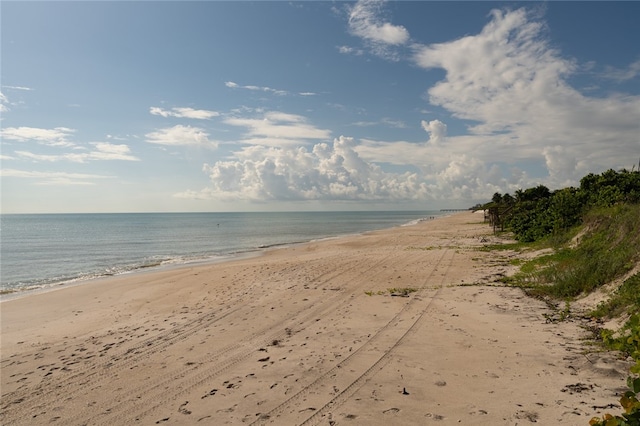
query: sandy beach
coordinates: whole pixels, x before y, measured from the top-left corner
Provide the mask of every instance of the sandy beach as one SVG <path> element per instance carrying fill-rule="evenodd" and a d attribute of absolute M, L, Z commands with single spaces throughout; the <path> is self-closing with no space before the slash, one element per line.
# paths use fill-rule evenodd
<path fill-rule="evenodd" d="M 2 336 L 0 424 L 7 425 L 63 424 L 67 425 L 242 424 L 307 425 L 504 425 L 551 424 L 586 425 L 592 416 L 617 410 L 617 395 L 625 390 L 626 365 L 612 354 L 600 353 L 584 340 L 587 334 L 576 321 L 550 322 L 547 304 L 527 297 L 518 289 L 503 287 L 496 279 L 515 271 L 509 260 L 519 255 L 505 250 L 495 254 L 479 250 L 484 245 L 502 242 L 482 220 L 482 214 L 463 212 L 413 225 L 267 251 L 261 256 L 225 262 L 119 276 L 0 303 Z M 415 288 L 406 298 L 387 289 Z"/>

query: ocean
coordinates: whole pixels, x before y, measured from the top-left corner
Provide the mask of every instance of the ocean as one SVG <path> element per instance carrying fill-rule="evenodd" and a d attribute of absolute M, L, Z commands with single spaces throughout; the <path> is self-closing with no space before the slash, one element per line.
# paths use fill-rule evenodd
<path fill-rule="evenodd" d="M 444 214 L 438 211 L 406 212 L 321 212 L 243 213 L 176 213 L 0 215 L 0 294 L 5 294 L 75 283 L 90 279 L 173 265 L 221 260 L 267 248 L 299 243 L 409 224 Z"/>

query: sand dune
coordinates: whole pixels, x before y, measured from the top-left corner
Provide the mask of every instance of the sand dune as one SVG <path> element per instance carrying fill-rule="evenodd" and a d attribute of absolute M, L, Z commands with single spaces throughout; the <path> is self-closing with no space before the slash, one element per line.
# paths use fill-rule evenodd
<path fill-rule="evenodd" d="M 626 366 L 611 355 L 590 352 L 581 339 L 586 335 L 576 322 L 547 323 L 548 306 L 524 296 L 520 290 L 495 285 L 496 279 L 513 271 L 508 261 L 516 253 L 478 251 L 484 244 L 500 242 L 478 215 L 465 212 L 415 225 L 268 251 L 262 256 L 223 263 L 120 276 L 2 303 L 1 424 L 129 425 L 136 424 L 414 425 L 481 424 L 525 425 L 529 423 L 586 425 L 591 417 L 609 409 L 625 386 Z M 415 288 L 407 297 L 389 294 L 388 288 Z"/>

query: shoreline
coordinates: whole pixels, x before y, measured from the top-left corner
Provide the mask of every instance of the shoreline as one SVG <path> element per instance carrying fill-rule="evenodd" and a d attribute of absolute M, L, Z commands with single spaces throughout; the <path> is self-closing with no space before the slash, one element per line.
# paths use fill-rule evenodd
<path fill-rule="evenodd" d="M 41 294 L 44 294 L 93 283 L 103 283 L 116 278 L 125 277 L 134 277 L 138 275 L 160 273 L 177 269 L 211 265 L 260 256 L 264 253 L 262 249 L 256 249 L 256 250 L 222 256 L 216 256 L 216 258 L 188 261 L 180 263 L 169 263 L 162 265 L 158 265 L 142 267 L 124 272 L 87 278 L 82 278 L 43 285 L 38 287 L 12 291 L 8 293 L 0 294 L 0 305 L 10 301 Z"/>
<path fill-rule="evenodd" d="M 320 237 L 315 237 L 304 240 L 271 243 L 264 245 L 243 248 L 239 250 L 210 254 L 192 255 L 186 258 L 180 255 L 153 263 L 140 265 L 136 262 L 129 265 L 122 265 L 115 267 L 123 270 L 114 272 L 88 272 L 80 276 L 61 279 L 46 279 L 47 282 L 29 284 L 17 287 L 6 286 L 10 284 L 5 283 L 0 290 L 0 303 L 34 294 L 58 290 L 63 288 L 75 286 L 98 280 L 102 280 L 120 276 L 151 272 L 160 272 L 164 270 L 197 265 L 204 265 L 230 261 L 247 257 L 260 256 L 265 250 L 284 248 L 326 240 L 351 237 L 378 230 L 392 229 L 398 226 L 412 226 L 426 220 L 432 220 L 445 215 L 422 217 L 405 223 L 401 223 L 385 228 L 373 229 L 350 233 L 339 234 Z"/>
<path fill-rule="evenodd" d="M 109 277 L 108 284 L 95 282 L 2 303 L 2 411 L 0 421 L 4 424 L 47 424 L 54 420 L 66 424 L 191 424 L 200 421 L 211 424 L 476 424 L 588 424 L 589 419 L 617 401 L 616 393 L 625 388 L 626 364 L 607 353 L 589 353 L 582 339 L 586 332 L 575 322 L 547 324 L 547 304 L 527 297 L 518 289 L 501 286 L 497 279 L 514 271 L 512 252 L 488 253 L 481 246 L 503 242 L 477 214 L 463 212 L 409 226 L 367 232 L 359 235 L 266 250 L 260 257 L 127 276 Z M 413 289 L 407 297 L 391 296 L 391 289 Z"/>

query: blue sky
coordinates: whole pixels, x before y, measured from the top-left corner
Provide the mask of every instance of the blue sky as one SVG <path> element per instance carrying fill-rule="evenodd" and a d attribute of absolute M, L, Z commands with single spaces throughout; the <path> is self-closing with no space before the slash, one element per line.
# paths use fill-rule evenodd
<path fill-rule="evenodd" d="M 640 53 L 639 2 L 210 2 L 1 2 L 1 184 L 3 213 L 80 212 L 431 209 L 468 206 L 491 199 L 492 194 L 543 184 L 553 189 L 577 184 L 586 173 L 637 166 L 640 156 Z"/>

